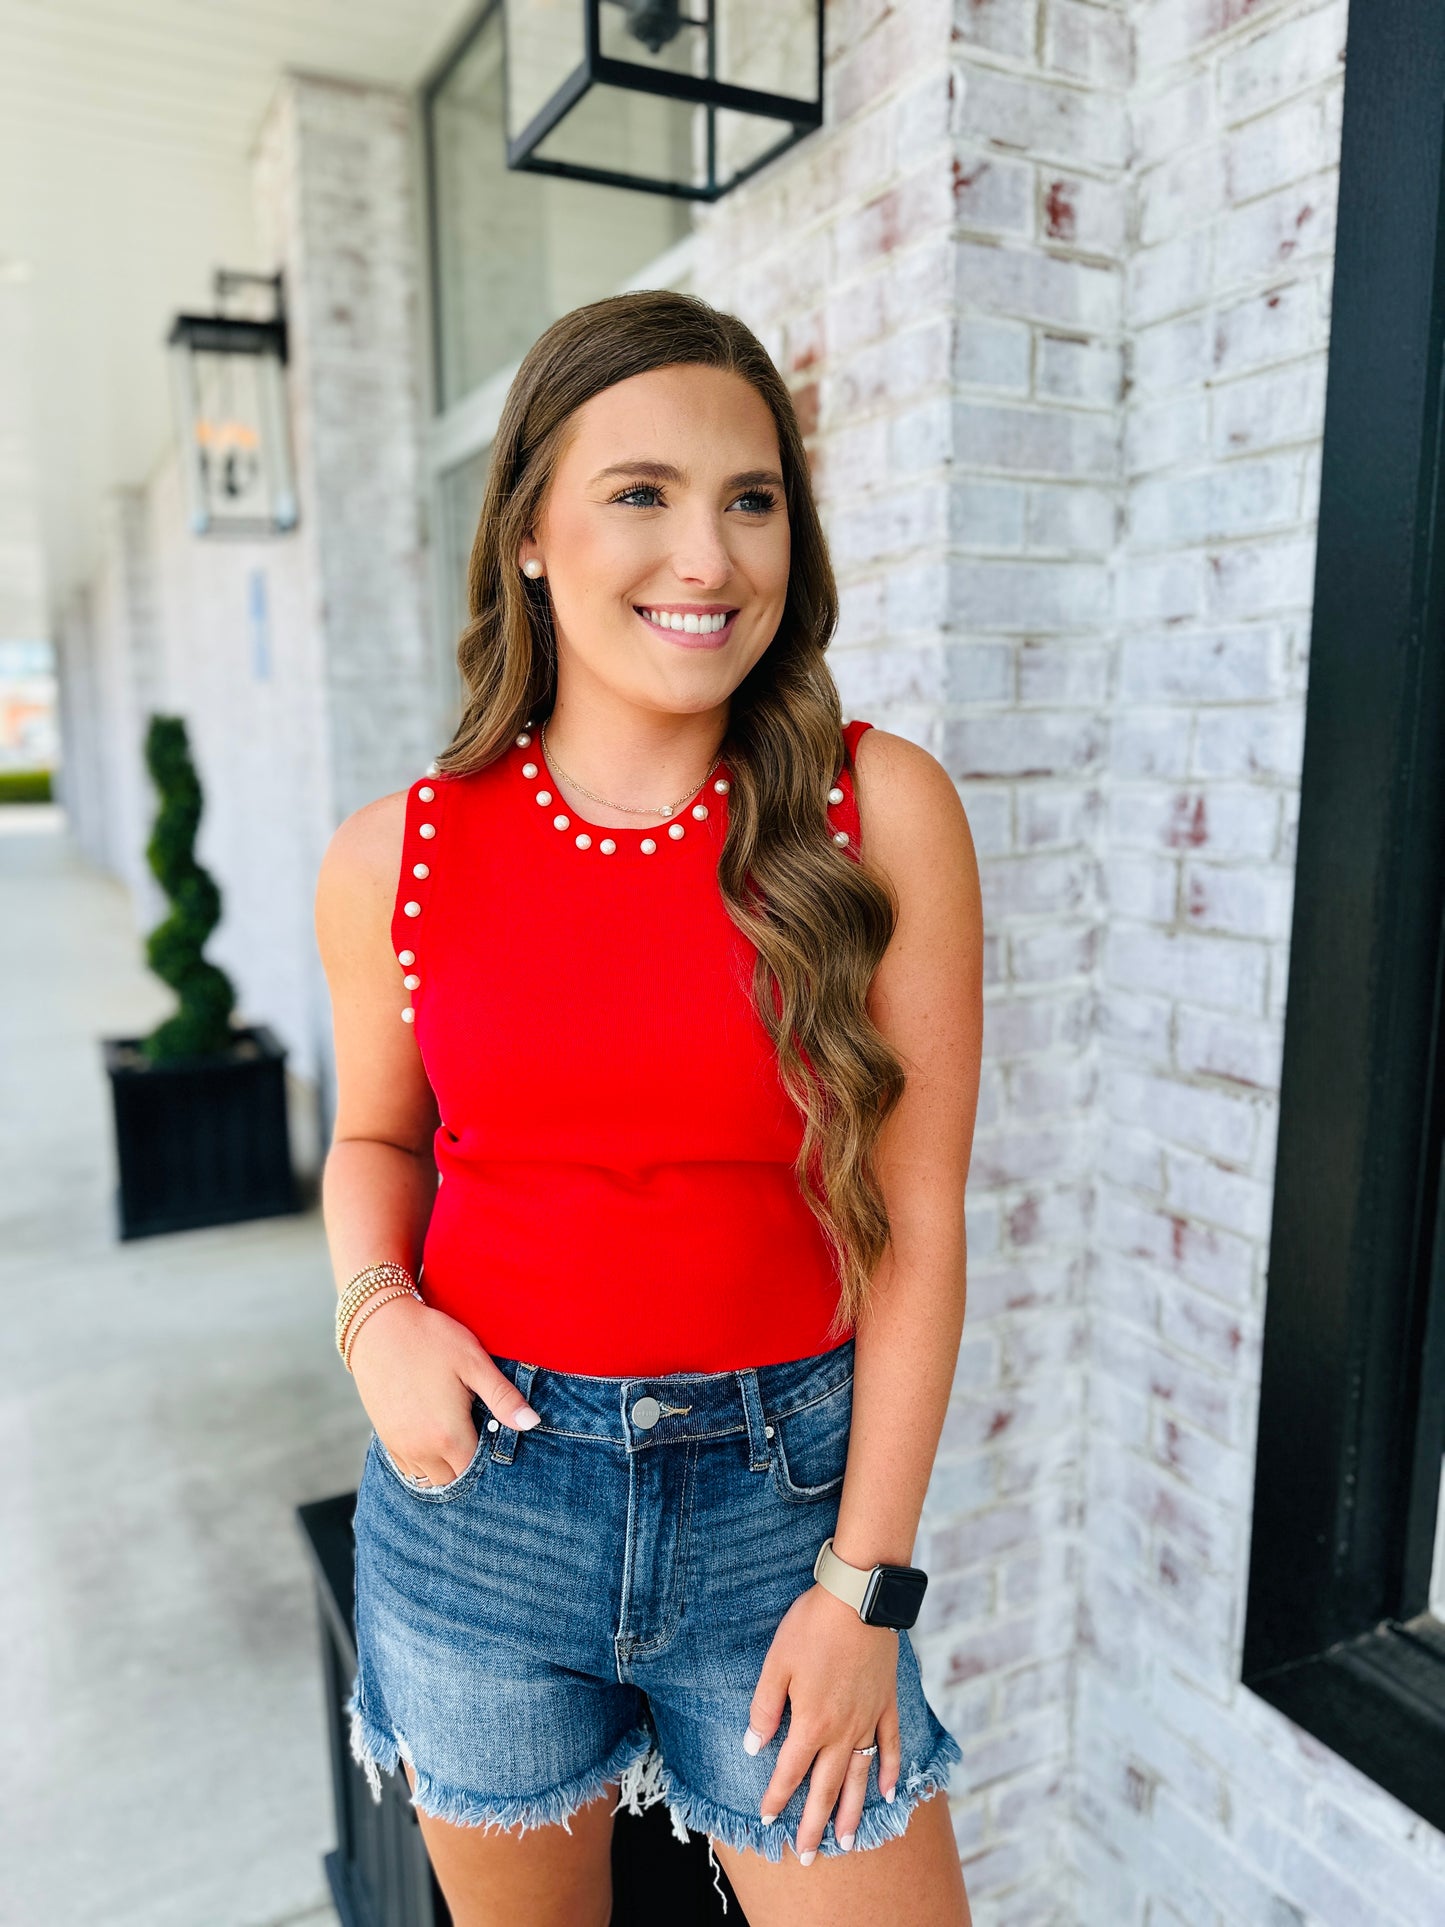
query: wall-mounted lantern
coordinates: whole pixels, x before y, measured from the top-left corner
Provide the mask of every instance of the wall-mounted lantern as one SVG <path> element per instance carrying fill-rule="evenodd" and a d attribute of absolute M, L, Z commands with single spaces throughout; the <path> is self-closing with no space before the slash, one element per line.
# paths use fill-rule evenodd
<path fill-rule="evenodd" d="M 823 0 L 503 0 L 506 35 L 506 117 L 508 166 L 577 179 L 706 201 L 717 199 L 822 123 Z"/>
<path fill-rule="evenodd" d="M 294 529 L 298 515 L 284 376 L 287 348 L 281 277 L 220 270 L 215 275 L 217 313 L 207 316 L 180 314 L 168 336 L 177 427 L 188 498 L 190 528 L 196 534 L 264 535 Z M 274 296 L 274 312 L 262 320 L 223 313 L 227 299 L 239 285 L 269 286 Z"/>

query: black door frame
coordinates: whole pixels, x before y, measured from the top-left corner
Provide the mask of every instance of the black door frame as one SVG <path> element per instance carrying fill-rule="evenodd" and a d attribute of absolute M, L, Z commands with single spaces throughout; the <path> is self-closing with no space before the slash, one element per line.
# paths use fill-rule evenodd
<path fill-rule="evenodd" d="M 1442 338 L 1445 334 L 1445 16 L 1437 0 L 1352 0 L 1348 26 L 1338 219 L 1304 752 L 1243 1665 L 1243 1682 L 1437 1827 L 1445 1827 L 1445 1628 L 1425 1611 L 1445 1430 L 1445 1237 L 1442 1233 L 1442 970 L 1445 960 L 1445 436 Z"/>

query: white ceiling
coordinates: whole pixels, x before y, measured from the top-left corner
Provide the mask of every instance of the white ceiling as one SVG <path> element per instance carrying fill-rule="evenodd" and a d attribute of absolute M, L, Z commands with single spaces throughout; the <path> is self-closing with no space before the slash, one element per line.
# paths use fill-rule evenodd
<path fill-rule="evenodd" d="M 144 481 L 170 437 L 163 335 L 178 310 L 210 310 L 214 267 L 260 268 L 250 206 L 249 153 L 281 71 L 289 66 L 411 89 L 425 75 L 477 6 L 477 0 L 0 0 L 0 290 L 28 312 L 0 331 L 8 351 L 0 360 L 0 628 L 13 634 L 26 600 L 24 550 L 31 519 L 12 478 L 29 473 L 53 607 L 93 568 L 102 499 L 111 486 Z"/>

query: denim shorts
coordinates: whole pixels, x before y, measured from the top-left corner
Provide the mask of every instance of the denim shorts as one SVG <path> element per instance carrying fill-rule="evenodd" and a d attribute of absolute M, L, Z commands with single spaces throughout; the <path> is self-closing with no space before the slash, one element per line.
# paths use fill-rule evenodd
<path fill-rule="evenodd" d="M 499 1423 L 476 1398 L 477 1450 L 461 1475 L 440 1487 L 413 1486 L 372 1434 L 355 1509 L 357 1676 L 348 1706 L 351 1750 L 379 1801 L 380 1775 L 405 1758 L 417 1778 L 411 1804 L 452 1824 L 522 1828 L 561 1823 L 615 1780 L 631 1813 L 665 1800 L 678 1839 L 695 1831 L 776 1862 L 795 1841 L 810 1781 L 806 1775 L 773 1825 L 764 1827 L 759 1812 L 790 1718 L 755 1757 L 743 1751 L 750 1707 L 770 1643 L 787 1608 L 811 1585 L 815 1554 L 836 1523 L 849 1441 L 854 1340 L 815 1356 L 739 1370 L 602 1378 L 495 1359 L 542 1419 L 525 1433 Z M 874 1757 L 853 1852 L 903 1834 L 914 1805 L 943 1788 L 961 1749 L 927 1703 L 909 1633 L 897 1632 L 897 1682 L 902 1761 L 893 1803 L 882 1800 Z M 818 1852 L 840 1853 L 830 1817 Z"/>

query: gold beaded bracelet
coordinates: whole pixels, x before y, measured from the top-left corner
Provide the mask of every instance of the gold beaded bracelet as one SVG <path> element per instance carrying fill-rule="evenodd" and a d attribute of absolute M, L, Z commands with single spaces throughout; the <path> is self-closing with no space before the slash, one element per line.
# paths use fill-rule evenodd
<path fill-rule="evenodd" d="M 344 1359 L 346 1332 L 355 1315 L 367 1300 L 382 1290 L 400 1286 L 415 1291 L 415 1279 L 406 1267 L 393 1261 L 386 1261 L 364 1268 L 351 1279 L 341 1294 L 336 1308 L 335 1337 L 338 1352 Z"/>
<path fill-rule="evenodd" d="M 408 1296 L 416 1298 L 418 1302 L 424 1302 L 419 1291 L 409 1286 L 397 1286 L 380 1292 L 370 1297 L 351 1323 L 347 1336 L 343 1360 L 348 1370 L 351 1370 L 350 1357 L 359 1329 L 373 1312 L 393 1299 Z"/>

